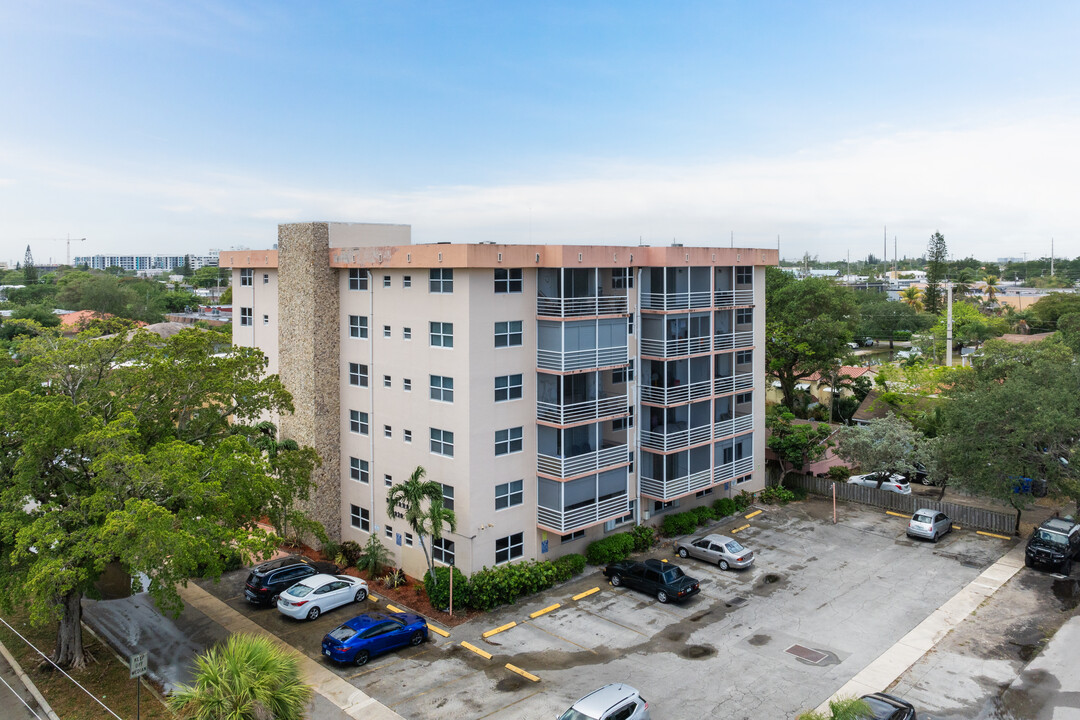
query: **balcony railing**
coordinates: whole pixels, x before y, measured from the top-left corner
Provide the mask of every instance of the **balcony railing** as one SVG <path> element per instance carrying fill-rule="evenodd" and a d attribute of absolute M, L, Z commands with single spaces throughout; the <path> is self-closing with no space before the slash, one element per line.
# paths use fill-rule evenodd
<path fill-rule="evenodd" d="M 537 523 L 539 527 L 562 534 L 566 534 L 585 527 L 626 515 L 629 510 L 629 499 L 628 494 L 621 494 L 584 507 L 562 511 L 546 508 L 541 506 L 537 508 Z"/>
<path fill-rule="evenodd" d="M 749 347 L 753 345 L 753 331 L 728 333 L 672 340 L 664 340 L 643 338 L 640 342 L 641 351 L 643 355 L 652 357 L 669 358 L 707 353 L 716 350 L 730 350 L 736 348 Z"/>
<path fill-rule="evenodd" d="M 566 371 L 623 365 L 628 364 L 628 349 L 625 345 L 621 347 L 601 348 L 563 352 L 551 350 L 537 349 L 537 364 L 540 369 L 558 371 Z"/>
<path fill-rule="evenodd" d="M 642 431 L 640 435 L 641 445 L 645 448 L 664 452 L 682 449 L 709 441 L 712 437 L 711 433 L 712 429 L 710 425 L 705 425 L 681 430 L 677 430 L 667 433 Z"/>
<path fill-rule="evenodd" d="M 537 418 L 542 421 L 558 424 L 569 424 L 627 413 L 628 398 L 626 394 L 602 397 L 598 399 L 562 405 L 555 403 L 537 402 Z"/>
<path fill-rule="evenodd" d="M 628 300 L 626 296 L 598 296 L 594 297 L 574 297 L 570 298 L 550 297 L 537 297 L 537 312 L 538 316 L 557 317 L 578 317 L 628 313 Z"/>
<path fill-rule="evenodd" d="M 664 481 L 655 479 L 642 477 L 639 481 L 641 494 L 661 500 L 667 500 L 706 488 L 714 484 L 710 470 L 703 470 L 689 475 Z"/>
<path fill-rule="evenodd" d="M 754 302 L 754 292 L 751 288 L 750 289 L 734 290 L 716 291 L 714 301 L 716 307 L 722 307 L 752 305 Z"/>
<path fill-rule="evenodd" d="M 553 477 L 566 478 L 585 474 L 609 467 L 628 463 L 628 444 L 620 444 L 596 451 L 568 457 L 553 456 L 541 454 L 537 454 L 537 468 L 539 472 Z"/>
<path fill-rule="evenodd" d="M 707 380 L 685 385 L 676 385 L 668 387 L 641 386 L 641 398 L 643 402 L 666 405 L 685 403 L 691 400 L 709 397 L 712 393 L 713 381 Z"/>
<path fill-rule="evenodd" d="M 713 473 L 714 483 L 718 483 L 723 482 L 752 473 L 754 468 L 754 460 L 752 456 L 751 457 L 743 458 L 734 462 L 716 466 Z"/>
<path fill-rule="evenodd" d="M 714 385 L 714 394 L 719 395 L 729 393 L 734 391 L 753 387 L 753 373 L 740 373 L 732 376 L 717 378 L 713 381 Z"/>
<path fill-rule="evenodd" d="M 640 298 L 642 309 L 663 310 L 672 310 L 696 308 L 707 308 L 712 306 L 712 293 L 708 291 L 700 291 L 696 292 L 668 293 L 641 293 Z"/>
<path fill-rule="evenodd" d="M 719 439 L 752 429 L 753 425 L 753 414 L 747 414 L 729 419 L 718 421 L 713 425 L 713 438 Z"/>

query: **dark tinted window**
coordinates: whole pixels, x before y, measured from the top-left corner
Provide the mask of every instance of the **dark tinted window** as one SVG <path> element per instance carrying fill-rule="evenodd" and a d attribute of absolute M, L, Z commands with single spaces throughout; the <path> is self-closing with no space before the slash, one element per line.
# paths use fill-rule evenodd
<path fill-rule="evenodd" d="M 664 582 L 671 583 L 684 576 L 684 574 L 681 570 L 681 568 L 675 567 L 669 569 L 663 573 Z"/>
<path fill-rule="evenodd" d="M 875 720 L 889 720 L 899 709 L 894 706 L 877 698 L 867 697 L 862 698 L 870 707 Z"/>

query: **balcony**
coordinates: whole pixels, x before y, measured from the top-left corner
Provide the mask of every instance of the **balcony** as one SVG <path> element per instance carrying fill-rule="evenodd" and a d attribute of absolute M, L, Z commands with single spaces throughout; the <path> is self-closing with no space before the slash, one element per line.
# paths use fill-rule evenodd
<path fill-rule="evenodd" d="M 703 470 L 689 475 L 664 481 L 655 479 L 642 477 L 639 481 L 641 494 L 656 499 L 665 501 L 707 488 L 715 483 L 712 477 L 713 473 L 708 470 Z"/>
<path fill-rule="evenodd" d="M 649 293 L 641 293 L 640 298 L 641 308 L 652 310 L 683 310 L 712 307 L 712 291 L 700 291 L 698 292 Z"/>
<path fill-rule="evenodd" d="M 739 416 L 729 419 L 717 421 L 713 426 L 713 437 L 717 439 L 748 431 L 753 428 L 753 415 L 748 413 L 744 415 Z"/>
<path fill-rule="evenodd" d="M 660 358 L 680 357 L 711 352 L 712 342 L 710 336 L 704 336 L 669 340 L 641 339 L 641 351 L 643 355 Z"/>
<path fill-rule="evenodd" d="M 719 483 L 731 480 L 752 473 L 754 469 L 754 461 L 753 457 L 746 457 L 731 463 L 715 466 L 713 473 L 713 483 Z"/>
<path fill-rule="evenodd" d="M 537 511 L 537 524 L 542 529 L 562 534 L 566 534 L 593 525 L 626 515 L 629 508 L 629 499 L 628 494 L 624 493 L 583 507 L 561 511 L 538 506 Z"/>
<path fill-rule="evenodd" d="M 620 465 L 628 462 L 628 445 L 624 443 L 603 448 L 599 450 L 582 454 L 565 457 L 537 454 L 537 468 L 539 472 L 552 477 L 567 478 L 598 471 L 604 468 Z"/>
<path fill-rule="evenodd" d="M 712 426 L 707 425 L 684 429 L 675 429 L 666 433 L 662 432 L 644 431 L 640 432 L 640 441 L 643 448 L 665 452 L 683 449 L 711 440 Z"/>
<path fill-rule="evenodd" d="M 537 364 L 539 369 L 559 372 L 624 365 L 628 364 L 628 349 L 625 345 L 621 347 L 599 348 L 563 352 L 552 350 L 537 349 Z"/>
<path fill-rule="evenodd" d="M 718 378 L 713 381 L 714 385 L 714 395 L 720 395 L 753 387 L 753 373 L 742 373 L 726 377 Z"/>
<path fill-rule="evenodd" d="M 715 307 L 724 307 L 753 305 L 754 301 L 754 293 L 753 289 L 743 289 L 741 290 L 727 290 L 715 292 Z"/>
<path fill-rule="evenodd" d="M 692 400 L 704 398 L 711 396 L 712 392 L 713 381 L 707 380 L 686 385 L 676 385 L 669 387 L 641 386 L 641 398 L 643 402 L 660 405 L 669 405 L 686 403 Z"/>
<path fill-rule="evenodd" d="M 592 421 L 600 418 L 627 414 L 628 396 L 625 394 L 608 396 L 597 399 L 562 405 L 555 403 L 537 402 L 537 420 L 562 425 L 587 421 Z"/>
<path fill-rule="evenodd" d="M 547 317 L 581 317 L 629 313 L 627 296 L 597 296 L 595 297 L 537 297 L 537 315 Z"/>

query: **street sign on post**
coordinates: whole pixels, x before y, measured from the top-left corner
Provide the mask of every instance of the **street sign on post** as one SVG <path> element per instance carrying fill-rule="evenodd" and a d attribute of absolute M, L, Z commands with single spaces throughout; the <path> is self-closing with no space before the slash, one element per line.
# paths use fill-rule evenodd
<path fill-rule="evenodd" d="M 148 652 L 141 652 L 130 657 L 129 662 L 130 678 L 134 679 L 146 674 L 147 670 L 147 664 Z"/>

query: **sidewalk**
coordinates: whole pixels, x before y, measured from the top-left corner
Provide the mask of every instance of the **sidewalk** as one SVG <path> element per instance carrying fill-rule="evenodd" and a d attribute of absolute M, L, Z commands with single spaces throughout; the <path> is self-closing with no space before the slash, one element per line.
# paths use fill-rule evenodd
<path fill-rule="evenodd" d="M 59 720 L 55 714 L 8 650 L 0 643 L 0 701 L 1 715 L 12 720 Z"/>

